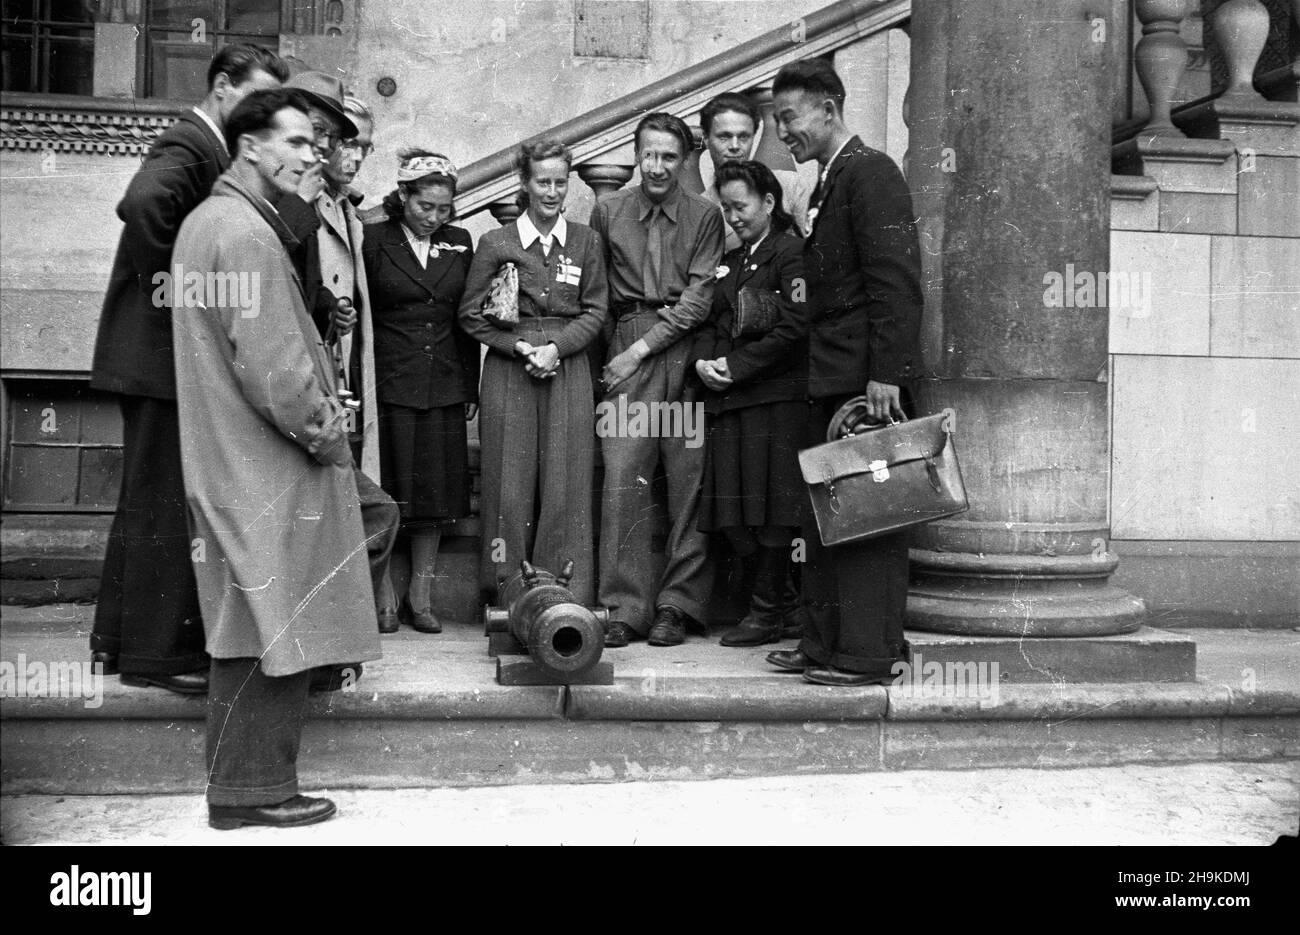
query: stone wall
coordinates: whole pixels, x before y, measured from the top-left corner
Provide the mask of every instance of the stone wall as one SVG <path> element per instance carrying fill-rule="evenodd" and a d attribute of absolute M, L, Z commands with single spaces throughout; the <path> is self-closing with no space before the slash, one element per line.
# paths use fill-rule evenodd
<path fill-rule="evenodd" d="M 1203 152 L 1183 163 L 1173 160 L 1152 170 L 1149 189 L 1113 202 L 1111 271 L 1148 277 L 1150 301 L 1110 307 L 1112 399 L 1112 534 L 1122 560 L 1117 579 L 1148 600 L 1154 622 L 1295 623 L 1300 617 L 1300 489 L 1300 269 L 1300 132 L 1292 127 L 1290 139 L 1186 140 Z"/>

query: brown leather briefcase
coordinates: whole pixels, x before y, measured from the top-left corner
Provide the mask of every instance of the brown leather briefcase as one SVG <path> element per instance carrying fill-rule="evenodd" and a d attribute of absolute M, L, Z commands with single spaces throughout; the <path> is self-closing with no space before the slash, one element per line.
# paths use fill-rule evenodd
<path fill-rule="evenodd" d="M 839 410 L 828 428 L 828 442 L 798 453 L 801 471 L 808 488 L 822 544 L 832 546 L 877 536 L 968 510 L 968 502 L 954 445 L 955 415 L 952 410 L 900 423 L 868 425 L 865 420 L 865 397 L 856 397 Z"/>

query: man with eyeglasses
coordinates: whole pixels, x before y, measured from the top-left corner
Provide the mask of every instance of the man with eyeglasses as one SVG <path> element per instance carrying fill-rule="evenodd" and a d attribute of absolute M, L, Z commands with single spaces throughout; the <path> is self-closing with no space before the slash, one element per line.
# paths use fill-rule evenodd
<path fill-rule="evenodd" d="M 345 195 L 355 209 L 364 201 L 364 194 L 354 188 L 353 183 L 364 161 L 373 150 L 373 138 L 374 120 L 372 112 L 362 101 L 350 95 L 344 95 L 344 109 L 357 128 L 356 136 L 342 141 L 325 170 L 327 189 L 332 186 Z"/>
<path fill-rule="evenodd" d="M 291 255 L 302 280 L 308 308 L 321 335 L 330 344 L 337 363 L 341 385 L 360 407 L 353 417 L 352 441 L 354 461 L 359 465 L 358 484 L 363 506 L 372 499 L 389 499 L 376 484 L 380 476 L 372 323 L 368 306 L 368 288 L 362 255 L 362 224 L 348 196 L 348 186 L 360 166 L 359 147 L 369 148 L 374 119 L 363 103 L 346 97 L 340 79 L 323 73 L 307 71 L 293 76 L 285 85 L 305 93 L 319 162 L 305 175 L 296 195 L 282 196 L 276 208 L 302 243 Z M 372 563 L 381 560 L 372 538 Z"/>

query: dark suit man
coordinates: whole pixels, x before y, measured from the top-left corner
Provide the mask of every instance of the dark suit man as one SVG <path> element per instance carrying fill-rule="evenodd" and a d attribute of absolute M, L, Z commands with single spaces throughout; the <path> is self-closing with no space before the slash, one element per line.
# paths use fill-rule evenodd
<path fill-rule="evenodd" d="M 160 275 L 170 276 L 173 245 L 182 221 L 207 195 L 230 161 L 222 133 L 225 121 L 238 102 L 252 91 L 279 86 L 289 73 L 282 60 L 264 47 L 240 44 L 223 47 L 209 64 L 207 97 L 158 138 L 116 210 L 125 224 L 116 253 L 96 339 L 91 386 L 119 395 L 124 431 L 123 474 L 119 503 L 110 533 L 91 641 L 92 658 L 109 673 L 120 670 L 124 683 L 164 687 L 184 694 L 207 691 L 207 659 L 193 570 L 183 487 L 173 357 L 172 315 Z"/>
<path fill-rule="evenodd" d="M 787 64 L 774 81 L 774 103 L 778 134 L 800 163 L 816 158 L 823 171 L 809 204 L 810 233 L 803 252 L 808 279 L 810 432 L 808 446 L 821 443 L 832 415 L 849 398 L 865 393 L 871 417 L 879 422 L 905 418 L 903 400 L 917 351 L 922 302 L 918 240 L 909 189 L 899 169 L 887 155 L 866 147 L 843 123 L 844 86 L 827 61 L 816 59 Z M 908 584 L 907 534 L 900 532 L 830 549 L 823 548 L 810 515 L 803 531 L 808 550 L 802 585 L 809 618 L 798 650 L 769 653 L 768 661 L 781 668 L 802 671 L 806 680 L 827 685 L 860 685 L 892 679 L 891 666 L 907 654 L 903 625 Z"/>

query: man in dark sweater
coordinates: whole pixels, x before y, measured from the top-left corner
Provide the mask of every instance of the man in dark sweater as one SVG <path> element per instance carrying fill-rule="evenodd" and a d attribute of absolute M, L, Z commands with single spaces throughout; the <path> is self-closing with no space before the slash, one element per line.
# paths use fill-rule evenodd
<path fill-rule="evenodd" d="M 201 547 L 190 542 L 182 477 L 168 281 L 175 238 L 183 220 L 205 198 L 230 161 L 223 135 L 224 120 L 251 91 L 278 87 L 289 75 L 280 57 L 264 47 L 240 44 L 223 47 L 209 64 L 207 96 L 159 137 L 131 182 L 116 212 L 124 223 L 101 316 L 94 354 L 91 387 L 119 395 L 124 437 L 122 487 L 109 539 L 90 644 L 93 662 L 102 664 L 106 673 L 120 671 L 124 683 L 162 687 L 183 693 L 201 693 L 207 690 L 208 662 L 191 560 L 202 560 Z"/>

